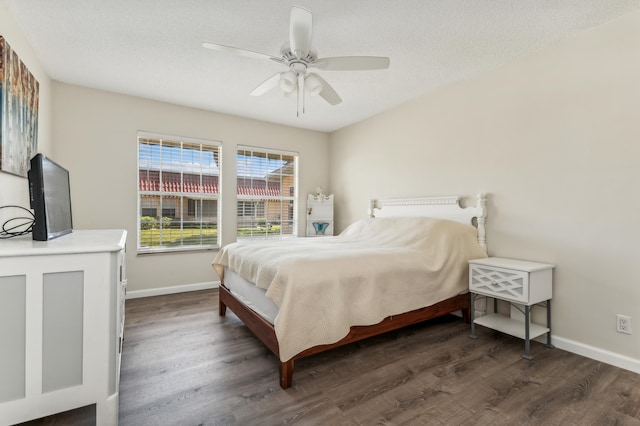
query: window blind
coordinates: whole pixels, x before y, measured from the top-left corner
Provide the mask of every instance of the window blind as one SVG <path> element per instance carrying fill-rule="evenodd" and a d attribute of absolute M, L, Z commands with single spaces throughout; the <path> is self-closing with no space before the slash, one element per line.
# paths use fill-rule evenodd
<path fill-rule="evenodd" d="M 295 235 L 296 226 L 297 196 L 297 165 L 298 153 L 244 146 L 239 146 L 237 153 L 237 240 L 291 237 Z"/>
<path fill-rule="evenodd" d="M 218 142 L 159 135 L 140 132 L 138 136 L 138 252 L 144 253 L 194 249 L 204 249 L 218 247 L 218 228 L 220 183 L 220 143 Z"/>

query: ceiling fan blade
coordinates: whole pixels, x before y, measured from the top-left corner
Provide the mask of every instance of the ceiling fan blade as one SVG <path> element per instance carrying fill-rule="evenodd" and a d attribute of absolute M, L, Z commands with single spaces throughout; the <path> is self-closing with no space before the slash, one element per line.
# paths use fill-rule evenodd
<path fill-rule="evenodd" d="M 284 72 L 282 73 L 277 73 L 270 77 L 259 85 L 252 91 L 250 93 L 251 96 L 260 96 L 264 94 L 275 87 L 278 86 L 281 76 Z"/>
<path fill-rule="evenodd" d="M 315 73 L 309 73 L 309 75 L 312 75 L 319 80 L 323 87 L 319 94 L 325 101 L 332 105 L 336 105 L 342 102 L 342 100 L 336 92 L 321 76 Z"/>
<path fill-rule="evenodd" d="M 385 69 L 389 68 L 390 63 L 390 59 L 387 57 L 361 56 L 348 56 L 344 57 L 338 57 L 320 58 L 308 66 L 326 70 L 372 70 Z"/>
<path fill-rule="evenodd" d="M 310 11 L 306 9 L 297 6 L 293 6 L 291 10 L 290 23 L 290 50 L 295 54 L 298 59 L 305 58 L 308 54 L 311 47 L 312 33 L 312 15 Z"/>
<path fill-rule="evenodd" d="M 207 42 L 203 42 L 202 45 L 205 48 L 222 52 L 233 54 L 240 56 L 252 58 L 263 59 L 269 59 L 280 63 L 284 63 L 282 59 L 266 54 L 245 49 L 213 43 Z"/>

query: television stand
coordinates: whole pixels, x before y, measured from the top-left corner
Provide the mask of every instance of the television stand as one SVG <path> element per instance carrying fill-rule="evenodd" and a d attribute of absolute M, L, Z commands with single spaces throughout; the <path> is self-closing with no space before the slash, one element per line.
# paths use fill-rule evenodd
<path fill-rule="evenodd" d="M 126 288 L 125 265 L 126 230 L 88 230 L 74 232 L 49 241 L 33 241 L 30 235 L 0 241 L 0 354 L 0 424 L 15 424 L 96 403 L 96 425 L 116 425 L 118 421 L 118 395 L 120 360 L 124 319 L 124 297 Z"/>

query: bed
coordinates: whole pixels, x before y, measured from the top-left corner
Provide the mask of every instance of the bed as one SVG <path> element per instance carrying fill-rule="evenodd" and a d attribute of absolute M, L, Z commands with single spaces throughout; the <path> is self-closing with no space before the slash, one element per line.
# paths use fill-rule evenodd
<path fill-rule="evenodd" d="M 350 225 L 338 237 L 298 238 L 288 240 L 233 243 L 221 248 L 212 263 L 221 280 L 219 291 L 219 314 L 223 317 L 230 308 L 245 324 L 279 359 L 280 386 L 285 389 L 291 387 L 295 360 L 376 335 L 458 311 L 466 322 L 470 322 L 470 297 L 468 291 L 468 260 L 486 257 L 485 223 L 487 215 L 485 194 L 478 194 L 476 206 L 462 208 L 458 196 L 376 200 L 370 202 L 369 217 Z"/>

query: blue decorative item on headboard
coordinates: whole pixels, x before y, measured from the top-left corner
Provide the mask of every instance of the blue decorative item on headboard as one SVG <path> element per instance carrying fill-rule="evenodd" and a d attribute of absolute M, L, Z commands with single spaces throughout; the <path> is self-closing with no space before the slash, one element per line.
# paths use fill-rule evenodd
<path fill-rule="evenodd" d="M 314 230 L 315 228 L 316 235 L 324 235 L 327 228 L 328 228 L 329 224 L 328 222 L 313 222 Z"/>

